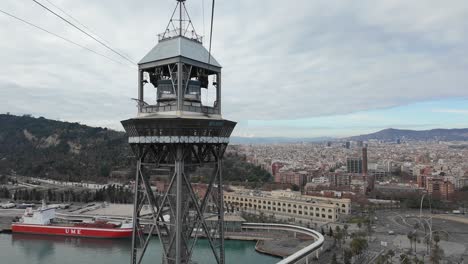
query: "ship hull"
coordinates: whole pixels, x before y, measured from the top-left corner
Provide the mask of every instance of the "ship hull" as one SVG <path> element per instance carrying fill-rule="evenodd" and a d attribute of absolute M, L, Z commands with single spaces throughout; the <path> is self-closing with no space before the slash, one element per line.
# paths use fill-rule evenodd
<path fill-rule="evenodd" d="M 102 238 L 126 238 L 131 237 L 132 233 L 132 228 L 94 228 L 84 227 L 62 226 L 43 225 L 23 224 L 12 224 L 12 232 L 15 233 L 36 234 L 41 235 L 49 235 L 62 236 L 79 237 Z"/>

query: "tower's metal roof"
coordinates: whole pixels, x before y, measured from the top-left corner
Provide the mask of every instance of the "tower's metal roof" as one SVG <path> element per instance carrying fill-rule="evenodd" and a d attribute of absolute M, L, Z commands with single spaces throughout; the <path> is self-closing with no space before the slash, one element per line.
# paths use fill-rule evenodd
<path fill-rule="evenodd" d="M 208 59 L 210 55 L 206 48 L 200 43 L 196 41 L 181 36 L 177 36 L 169 39 L 165 39 L 160 41 L 138 64 L 143 64 L 163 60 L 181 56 L 192 60 L 206 64 L 210 61 L 209 65 L 221 68 L 221 66 L 212 55 L 210 60 Z"/>

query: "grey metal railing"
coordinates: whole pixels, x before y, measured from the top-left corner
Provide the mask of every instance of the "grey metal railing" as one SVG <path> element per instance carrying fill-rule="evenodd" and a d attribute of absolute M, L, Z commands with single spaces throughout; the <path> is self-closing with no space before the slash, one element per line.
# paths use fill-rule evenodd
<path fill-rule="evenodd" d="M 177 109 L 177 105 L 146 105 L 141 107 L 140 108 L 140 112 L 143 113 L 155 113 L 159 112 L 176 111 Z M 206 114 L 220 114 L 219 108 L 215 107 L 205 106 L 200 106 L 184 105 L 183 108 L 184 111 L 195 112 Z"/>

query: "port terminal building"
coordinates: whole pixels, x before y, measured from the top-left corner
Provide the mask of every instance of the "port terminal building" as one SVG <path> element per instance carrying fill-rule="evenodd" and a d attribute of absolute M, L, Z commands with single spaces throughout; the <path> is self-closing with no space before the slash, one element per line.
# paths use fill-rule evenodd
<path fill-rule="evenodd" d="M 333 198 L 314 196 L 302 195 L 298 192 L 289 191 L 289 190 L 262 191 L 245 189 L 240 187 L 236 187 L 224 192 L 224 197 L 225 205 L 229 210 L 242 212 L 255 213 L 261 213 L 274 217 L 278 220 L 293 220 L 298 223 L 303 224 L 311 224 L 319 222 L 335 222 L 339 220 L 341 216 L 351 214 L 351 200 L 347 198 Z"/>

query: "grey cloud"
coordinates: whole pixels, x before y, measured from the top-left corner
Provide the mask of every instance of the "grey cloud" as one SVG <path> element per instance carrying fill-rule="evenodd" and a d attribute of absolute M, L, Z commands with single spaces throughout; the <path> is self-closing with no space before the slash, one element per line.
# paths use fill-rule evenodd
<path fill-rule="evenodd" d="M 259 2 L 240 0 L 238 1 L 217 1 L 213 53 L 223 66 L 223 94 L 224 116 L 243 122 L 250 119 L 263 120 L 307 118 L 317 116 L 344 114 L 359 111 L 390 107 L 437 98 L 468 97 L 467 81 L 468 59 L 468 3 L 464 1 L 386 1 L 308 1 L 304 0 Z M 94 125 L 100 122 L 119 129 L 119 120 L 135 114 L 134 104 L 128 99 L 136 95 L 136 70 L 110 62 L 22 24 L 0 15 L 0 55 L 1 59 L 0 76 L 0 111 L 17 111 L 50 117 L 70 118 Z M 171 0 L 153 1 L 103 0 L 99 1 L 54 0 L 121 51 L 137 61 L 156 44 L 156 34 L 164 30 L 176 1 Z M 114 58 L 119 58 L 44 11 L 30 1 L 5 0 L 2 8 Z M 187 1 L 196 28 L 202 33 L 201 1 Z M 208 33 L 209 0 L 205 2 L 205 32 Z M 266 132 L 267 129 L 254 128 L 256 134 Z M 286 128 L 281 132 L 292 133 Z M 60 101 L 67 104 L 54 103 Z"/>

